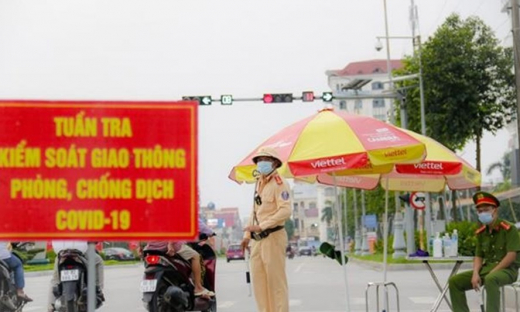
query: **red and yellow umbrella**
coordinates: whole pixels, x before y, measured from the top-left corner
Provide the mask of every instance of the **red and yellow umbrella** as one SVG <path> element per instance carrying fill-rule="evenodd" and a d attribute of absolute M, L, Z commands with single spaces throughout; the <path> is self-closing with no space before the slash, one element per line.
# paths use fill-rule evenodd
<path fill-rule="evenodd" d="M 326 173 L 337 172 L 341 174 L 374 173 L 388 172 L 394 163 L 416 163 L 422 161 L 426 155 L 425 145 L 408 133 L 397 127 L 388 124 L 372 117 L 353 115 L 331 109 L 324 109 L 314 115 L 288 126 L 265 141 L 232 169 L 229 178 L 237 182 L 255 182 L 253 172 L 256 167 L 251 159 L 260 147 L 270 146 L 276 149 L 284 165 L 279 172 L 286 177 L 308 177 Z"/>
<path fill-rule="evenodd" d="M 407 191 L 440 192 L 447 186 L 453 190 L 466 189 L 480 186 L 481 180 L 481 174 L 463 159 L 446 147 L 440 143 L 431 138 L 421 135 L 409 130 L 402 130 L 416 139 L 425 144 L 427 152 L 427 156 L 423 162 L 412 164 L 398 164 L 389 172 L 384 172 L 388 167 L 380 168 L 380 174 L 356 174 L 349 176 L 339 173 L 336 179 L 328 175 L 319 175 L 317 179 L 319 183 L 362 189 L 373 189 L 380 183 L 384 188 L 388 182 L 388 189 L 394 191 Z M 380 181 L 384 177 L 384 182 Z"/>

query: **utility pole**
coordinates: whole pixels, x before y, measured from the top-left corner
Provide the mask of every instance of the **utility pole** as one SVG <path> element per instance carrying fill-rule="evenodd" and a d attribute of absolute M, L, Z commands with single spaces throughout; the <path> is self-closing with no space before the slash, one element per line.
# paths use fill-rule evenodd
<path fill-rule="evenodd" d="M 518 150 L 516 154 L 516 159 L 517 171 L 520 166 L 520 35 L 519 30 L 520 26 L 519 7 L 518 0 L 511 0 L 512 20 L 512 29 L 513 41 L 514 53 L 515 75 L 516 88 L 517 108 L 517 130 Z"/>
<path fill-rule="evenodd" d="M 413 0 L 411 0 L 410 13 L 410 19 L 411 25 L 412 35 L 414 42 L 414 53 L 417 51 L 418 55 L 419 67 L 420 108 L 421 122 L 421 134 L 426 136 L 425 106 L 424 88 L 423 81 L 422 51 L 422 48 L 420 35 L 416 36 L 416 31 L 420 34 L 418 19 L 418 15 L 417 8 Z M 432 218 L 430 193 L 426 192 L 426 204 L 425 211 L 424 215 L 427 238 L 427 243 L 432 236 Z M 430 249 L 429 248 L 429 243 L 426 244 L 426 250 Z M 415 40 L 417 40 L 417 50 L 415 48 Z"/>

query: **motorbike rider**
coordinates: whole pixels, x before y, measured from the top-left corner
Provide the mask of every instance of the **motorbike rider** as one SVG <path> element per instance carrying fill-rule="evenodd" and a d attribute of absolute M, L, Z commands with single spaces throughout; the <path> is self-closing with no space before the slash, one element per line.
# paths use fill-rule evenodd
<path fill-rule="evenodd" d="M 193 275 L 194 285 L 194 295 L 197 296 L 214 297 L 215 293 L 203 287 L 202 282 L 202 273 L 201 258 L 200 254 L 189 246 L 184 242 L 151 241 L 147 244 L 144 250 L 153 250 L 164 251 L 168 256 L 172 256 L 177 253 L 186 261 L 190 262 Z M 199 218 L 199 233 L 204 234 L 208 237 L 214 236 L 214 231 L 210 228 Z"/>
<path fill-rule="evenodd" d="M 291 245 L 287 245 L 286 249 L 286 253 L 291 255 L 293 254 L 293 250 Z"/>
<path fill-rule="evenodd" d="M 87 255 L 88 245 L 88 241 L 75 241 L 71 240 L 69 241 L 52 241 L 52 245 L 53 249 L 57 256 L 56 256 L 54 265 L 54 269 L 50 283 L 50 286 L 48 296 L 48 311 L 53 312 L 54 308 L 53 303 L 55 302 L 56 298 L 53 293 L 53 289 L 55 285 L 59 284 L 60 280 L 58 269 L 58 263 L 59 259 L 58 255 L 62 250 L 71 249 L 77 250 L 83 253 L 88 261 Z M 99 254 L 95 253 L 96 281 L 96 286 L 101 292 L 100 297 L 105 298 L 102 292 L 104 285 L 104 264 L 103 260 Z"/>
<path fill-rule="evenodd" d="M 23 265 L 20 259 L 11 252 L 8 248 L 8 242 L 0 242 L 0 259 L 8 265 L 14 273 L 15 286 L 16 286 L 18 298 L 27 302 L 33 301 L 24 291 L 25 282 L 24 275 Z"/>

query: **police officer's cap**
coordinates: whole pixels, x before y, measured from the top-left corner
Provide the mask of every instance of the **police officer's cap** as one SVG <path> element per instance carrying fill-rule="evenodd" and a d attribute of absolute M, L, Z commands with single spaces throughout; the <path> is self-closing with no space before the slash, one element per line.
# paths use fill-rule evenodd
<path fill-rule="evenodd" d="M 476 206 L 477 207 L 484 204 L 493 206 L 498 207 L 500 206 L 500 201 L 493 195 L 489 193 L 480 191 L 476 192 L 473 196 L 473 201 Z"/>
<path fill-rule="evenodd" d="M 281 167 L 282 163 L 278 154 L 276 150 L 273 148 L 269 146 L 265 146 L 260 148 L 252 159 L 255 164 L 257 163 L 257 159 L 260 157 L 269 157 L 274 159 L 276 164 L 274 165 L 278 168 Z"/>

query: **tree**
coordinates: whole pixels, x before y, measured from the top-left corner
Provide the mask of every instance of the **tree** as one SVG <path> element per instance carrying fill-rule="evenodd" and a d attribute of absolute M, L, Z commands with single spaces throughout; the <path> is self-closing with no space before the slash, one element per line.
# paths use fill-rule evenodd
<path fill-rule="evenodd" d="M 494 171 L 497 169 L 499 170 L 502 176 L 504 182 L 505 182 L 511 179 L 511 161 L 510 163 L 511 152 L 506 152 L 502 157 L 501 161 L 496 162 L 491 164 L 488 168 L 486 173 L 489 175 Z"/>
<path fill-rule="evenodd" d="M 429 37 L 422 50 L 422 57 L 424 90 L 426 101 L 425 110 L 427 134 L 452 150 L 459 150 L 471 139 L 476 140 L 476 158 L 477 170 L 481 172 L 481 140 L 485 130 L 494 133 L 510 122 L 515 112 L 515 94 L 512 49 L 501 47 L 491 28 L 477 17 L 470 17 L 465 20 L 461 19 L 458 14 L 453 14 L 438 28 L 433 37 Z M 416 132 L 420 132 L 420 100 L 418 86 L 407 90 L 405 105 L 408 113 L 408 127 Z M 404 59 L 404 68 L 396 74 L 419 73 L 418 55 Z M 397 84 L 403 87 L 410 87 L 417 82 L 406 81 Z"/>
<path fill-rule="evenodd" d="M 332 206 L 332 202 L 328 200 L 325 202 L 326 208 L 325 206 L 322 210 L 321 222 L 326 222 L 327 226 L 330 227 L 333 219 L 334 219 L 334 212 Z"/>

